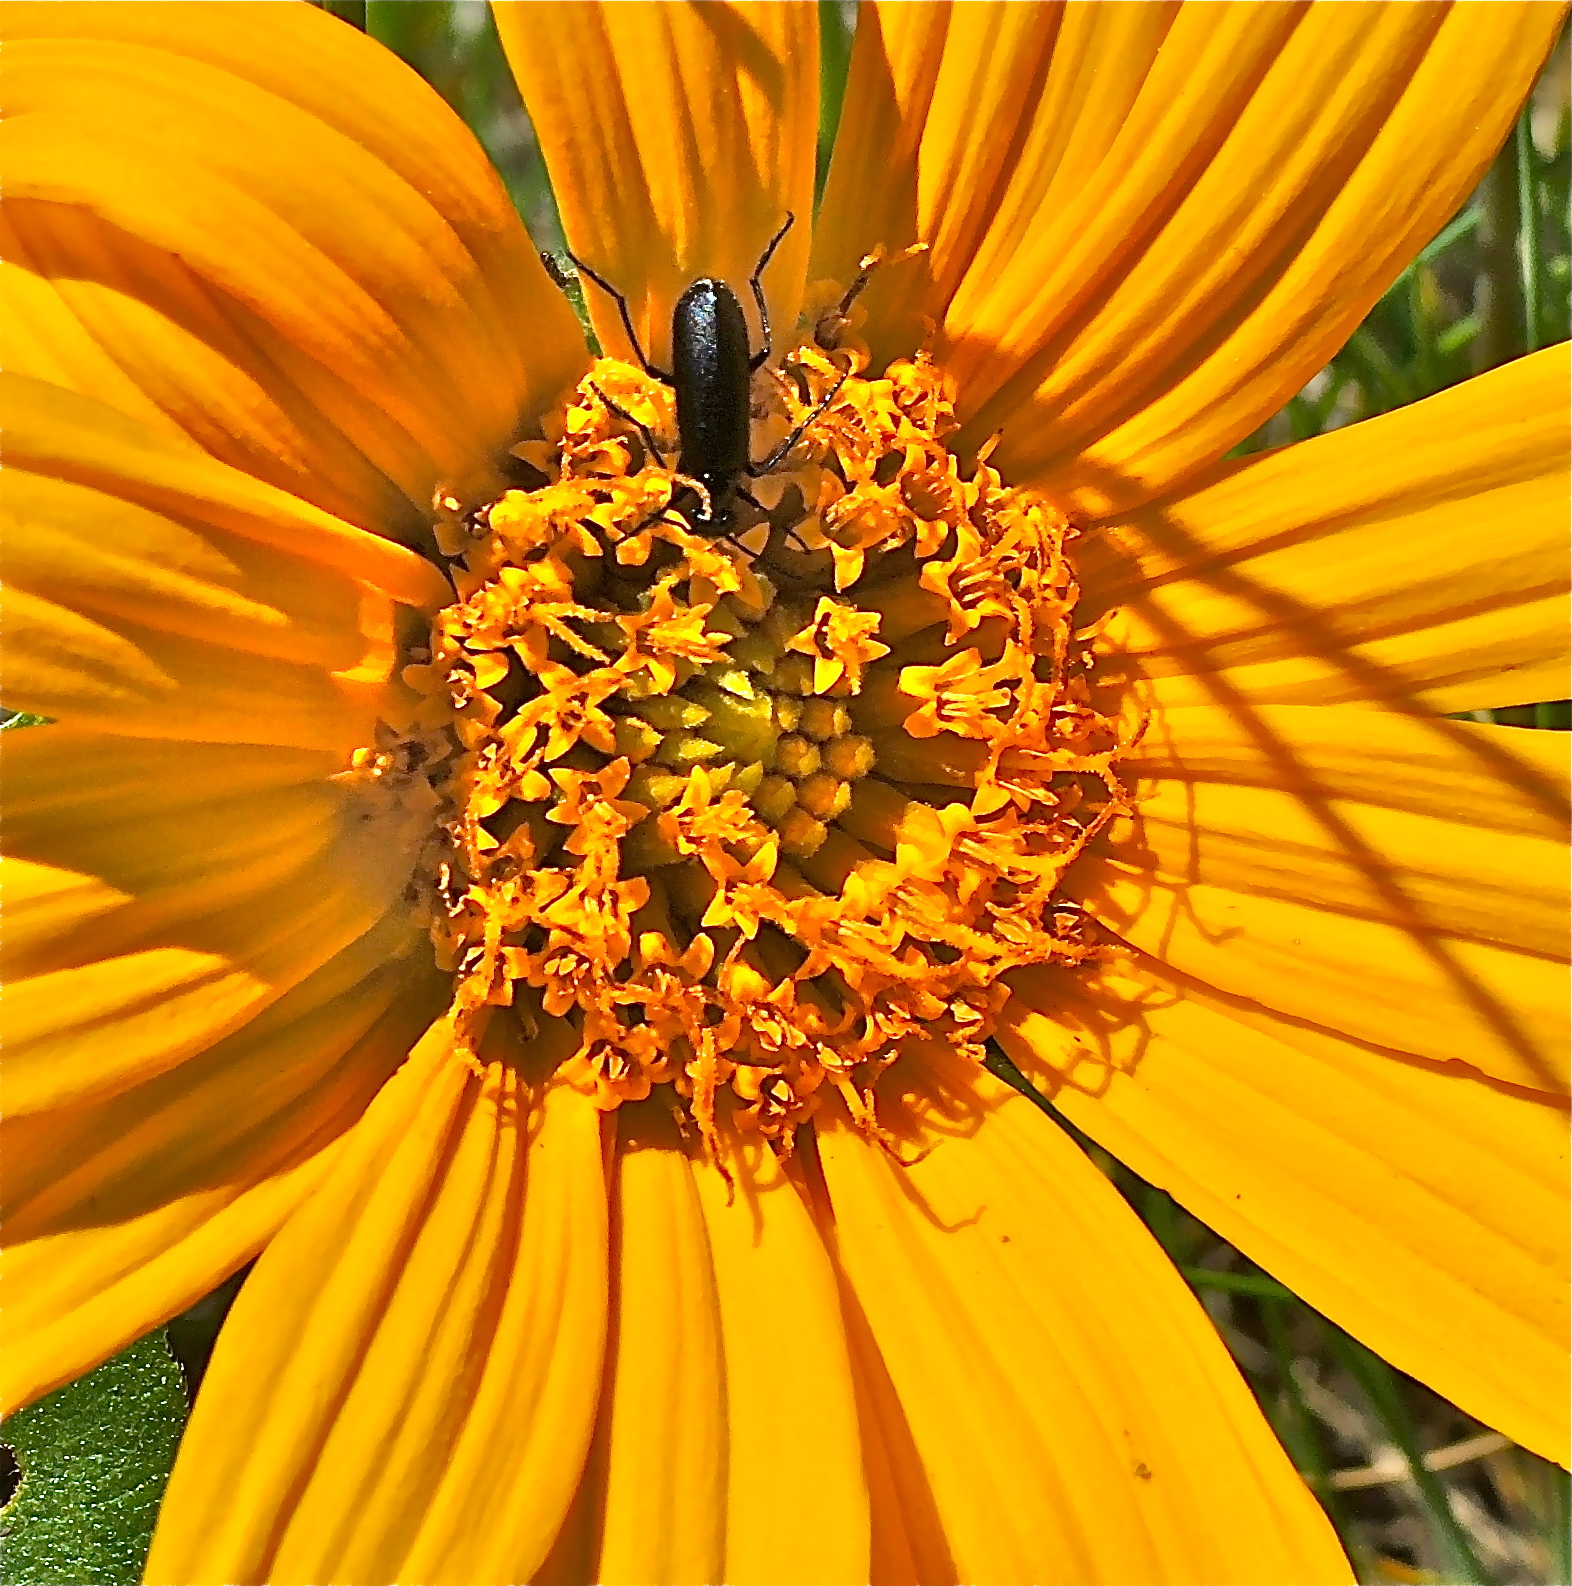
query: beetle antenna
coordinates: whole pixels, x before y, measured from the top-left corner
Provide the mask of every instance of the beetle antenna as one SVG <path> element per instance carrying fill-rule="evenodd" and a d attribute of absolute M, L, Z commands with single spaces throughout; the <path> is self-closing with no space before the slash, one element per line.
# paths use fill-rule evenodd
<path fill-rule="evenodd" d="M 674 483 L 680 484 L 694 491 L 700 498 L 703 509 L 703 520 L 707 523 L 713 523 L 715 519 L 713 499 L 710 489 L 700 480 L 691 476 L 674 471 L 671 476 Z"/>
<path fill-rule="evenodd" d="M 664 506 L 657 509 L 636 525 L 633 532 L 637 533 L 658 521 L 669 521 L 691 533 L 695 531 L 693 523 L 683 517 L 672 504 L 677 493 L 673 491 L 673 498 Z M 673 470 L 670 476 L 673 482 L 692 491 L 700 498 L 704 513 L 704 522 L 714 523 L 713 499 L 710 491 L 700 480 Z M 722 534 L 715 537 L 731 539 L 729 535 Z"/>
<path fill-rule="evenodd" d="M 580 273 L 586 276 L 604 291 L 617 305 L 623 327 L 634 352 L 646 374 L 668 386 L 674 385 L 672 376 L 654 366 L 644 352 L 635 331 L 629 306 L 626 296 L 601 275 L 571 252 L 565 249 L 566 256 Z"/>
<path fill-rule="evenodd" d="M 763 342 L 761 350 L 749 359 L 749 369 L 756 372 L 769 358 L 772 348 L 772 335 L 768 311 L 762 287 L 761 278 L 779 245 L 793 225 L 795 217 L 793 212 L 788 211 L 784 223 L 770 240 L 760 258 L 750 279 L 750 283 L 760 318 Z"/>

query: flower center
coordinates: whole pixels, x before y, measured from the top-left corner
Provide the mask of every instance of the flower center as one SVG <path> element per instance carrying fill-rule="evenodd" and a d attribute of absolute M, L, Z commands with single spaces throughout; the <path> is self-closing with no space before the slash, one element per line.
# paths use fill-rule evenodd
<path fill-rule="evenodd" d="M 559 1067 L 608 1109 L 664 1086 L 713 1145 L 719 1105 L 785 1150 L 827 1083 L 875 1135 L 870 1086 L 912 1043 L 939 1040 L 981 1061 L 1013 969 L 1079 963 L 1099 951 L 1081 913 L 1056 895 L 1065 868 L 1128 802 L 1113 769 L 1123 745 L 1089 646 L 1073 629 L 1075 527 L 1036 495 L 1005 486 L 984 459 L 967 479 L 943 441 L 955 425 L 938 370 L 921 356 L 877 380 L 848 377 L 778 476 L 759 483 L 779 498 L 771 508 L 737 505 L 734 543 L 696 533 L 680 512 L 686 487 L 646 444 L 675 449 L 671 393 L 625 364 L 600 360 L 562 417 L 556 441 L 533 449 L 544 482 L 438 524 L 460 597 L 433 620 L 429 654 L 404 675 L 426 698 L 421 753 L 443 806 L 427 865 L 431 938 L 455 981 L 453 1016 L 460 1049 L 472 1057 L 495 1010 L 560 1043 Z M 810 346 L 786 359 L 777 423 L 809 415 L 842 375 L 835 362 Z"/>

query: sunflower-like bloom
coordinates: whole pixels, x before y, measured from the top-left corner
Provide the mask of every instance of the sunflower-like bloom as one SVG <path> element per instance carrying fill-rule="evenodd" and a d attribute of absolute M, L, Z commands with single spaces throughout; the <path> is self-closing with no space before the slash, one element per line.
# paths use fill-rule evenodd
<path fill-rule="evenodd" d="M 1319 368 L 1478 180 L 1562 21 L 1551 5 L 863 6 L 829 186 L 812 225 L 818 74 L 814 6 L 499 8 L 607 358 L 595 359 L 478 147 L 438 98 L 377 44 L 307 6 L 21 5 L 6 13 L 6 690 L 57 724 L 6 738 L 8 1398 L 25 1401 L 84 1371 L 253 1261 L 189 1423 L 147 1570 L 154 1582 L 1306 1583 L 1347 1579 L 1342 1554 L 1189 1291 L 1104 1176 L 1023 1085 L 1388 1359 L 1536 1451 L 1564 1449 L 1562 738 L 1448 715 L 1565 694 L 1565 348 L 1544 351 L 1402 412 L 1247 461 L 1221 460 Z M 734 496 L 679 451 L 669 369 L 673 302 L 700 275 L 731 282 L 764 352 L 748 278 L 792 214 L 758 281 L 775 333 L 753 388 L 760 475 Z"/>

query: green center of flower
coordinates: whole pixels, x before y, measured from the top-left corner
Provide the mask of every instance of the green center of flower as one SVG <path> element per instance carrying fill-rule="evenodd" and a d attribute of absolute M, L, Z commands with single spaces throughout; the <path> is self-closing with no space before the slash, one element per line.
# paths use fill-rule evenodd
<path fill-rule="evenodd" d="M 1074 631 L 1073 525 L 1038 497 L 1006 487 L 984 460 L 966 478 L 943 442 L 955 425 L 938 370 L 921 357 L 874 381 L 851 377 L 806 434 L 769 516 L 736 531 L 754 550 L 698 534 L 672 505 L 684 487 L 638 438 L 642 424 L 667 448 L 675 431 L 669 392 L 627 365 L 601 360 L 538 457 L 546 482 L 439 525 L 460 597 L 433 621 L 429 654 L 404 675 L 425 697 L 423 750 L 443 811 L 427 863 L 430 928 L 440 962 L 455 975 L 453 1018 L 461 1049 L 472 1053 L 501 1008 L 533 1039 L 560 1040 L 560 1068 L 608 1109 L 664 1085 L 712 1140 L 719 1106 L 784 1148 L 829 1083 L 873 1133 L 871 1084 L 911 1043 L 940 1040 L 980 1061 L 1014 968 L 1082 962 L 1097 950 L 1083 916 L 1056 895 L 1064 871 L 1101 827 L 1129 807 L 1114 770 L 1121 730 L 1100 701 L 1092 652 Z M 810 413 L 842 371 L 811 347 L 791 355 L 780 383 L 783 423 Z"/>

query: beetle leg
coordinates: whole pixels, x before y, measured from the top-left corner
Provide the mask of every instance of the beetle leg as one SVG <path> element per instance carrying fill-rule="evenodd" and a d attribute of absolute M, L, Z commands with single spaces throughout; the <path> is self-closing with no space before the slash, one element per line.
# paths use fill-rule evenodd
<path fill-rule="evenodd" d="M 745 467 L 750 477 L 758 478 L 772 471 L 790 452 L 800 440 L 809 426 L 821 416 L 839 393 L 849 376 L 850 371 L 846 371 L 814 408 L 762 461 L 756 463 L 751 461 Z"/>
<path fill-rule="evenodd" d="M 634 328 L 627 298 L 605 278 L 569 251 L 563 250 L 576 269 L 596 284 L 613 299 L 617 306 L 626 335 L 641 366 L 646 374 L 668 386 L 674 386 L 673 377 L 652 364 L 643 350 Z"/>
<path fill-rule="evenodd" d="M 740 486 L 736 490 L 737 495 L 760 511 L 770 526 L 765 546 L 756 555 L 757 560 L 764 561 L 788 538 L 792 539 L 803 552 L 809 552 L 810 548 L 798 533 L 795 527 L 789 527 L 776 521 L 768 509 L 751 492 Z M 732 539 L 734 545 L 739 543 Z"/>
<path fill-rule="evenodd" d="M 839 345 L 839 333 L 845 326 L 850 309 L 871 280 L 882 259 L 870 255 L 864 262 L 864 266 L 845 293 L 831 315 L 821 316 L 815 340 L 822 350 L 830 350 Z M 825 337 L 824 328 L 827 324 L 833 326 L 833 341 Z"/>
<path fill-rule="evenodd" d="M 649 429 L 624 408 L 607 396 L 597 383 L 591 382 L 591 388 L 607 409 L 635 428 L 648 451 L 655 458 L 658 465 L 663 468 L 667 466 L 664 452 Z"/>
<path fill-rule="evenodd" d="M 749 358 L 749 370 L 755 372 L 769 359 L 772 347 L 772 335 L 768 311 L 762 287 L 761 278 L 775 251 L 794 223 L 794 214 L 788 210 L 784 223 L 767 245 L 750 278 L 750 283 L 760 317 L 763 345 L 760 351 Z"/>

